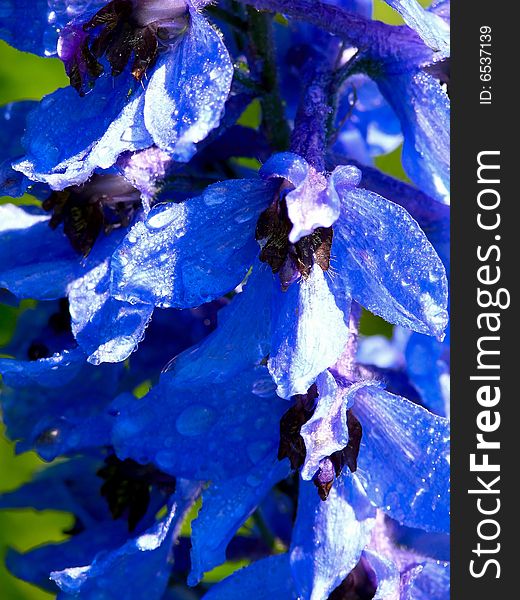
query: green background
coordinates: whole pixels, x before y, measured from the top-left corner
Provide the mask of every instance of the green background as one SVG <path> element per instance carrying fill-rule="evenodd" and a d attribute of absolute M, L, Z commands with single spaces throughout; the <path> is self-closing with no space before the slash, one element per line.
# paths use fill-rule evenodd
<path fill-rule="evenodd" d="M 3 566 L 3 557 L 8 547 L 23 551 L 50 541 L 58 541 L 65 538 L 62 531 L 72 525 L 71 515 L 50 511 L 27 510 L 0 510 L 0 600 L 41 600 L 50 599 L 54 596 L 12 577 Z M 58 88 L 68 84 L 61 61 L 54 59 L 46 59 L 19 52 L 0 41 L 0 106 L 15 101 L 40 98 Z M 3 435 L 3 430 L 0 424 L 0 493 L 14 489 L 24 482 L 28 481 L 36 470 L 44 468 L 45 464 L 33 452 L 15 456 L 13 446 Z M 21 310 L 31 310 L 23 307 L 18 309 L 0 305 L 0 354 L 3 345 L 9 341 L 15 326 L 17 317 Z M 378 158 L 377 163 L 380 168 L 400 178 L 405 178 L 401 165 L 399 149 L 391 154 Z M 401 22 L 399 16 L 380 0 L 375 0 L 374 17 L 395 24 Z M 379 333 L 390 334 L 390 328 L 379 319 L 369 316 L 363 319 L 363 329 L 366 334 Z M 423 6 L 430 3 L 426 0 L 422 0 Z M 0 203 L 8 200 L 0 198 Z"/>

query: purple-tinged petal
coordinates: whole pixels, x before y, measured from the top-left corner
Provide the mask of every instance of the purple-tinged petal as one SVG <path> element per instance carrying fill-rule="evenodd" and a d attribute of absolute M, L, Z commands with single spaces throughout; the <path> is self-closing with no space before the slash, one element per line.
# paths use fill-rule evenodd
<path fill-rule="evenodd" d="M 329 227 L 338 219 L 340 212 L 340 201 L 334 186 L 329 186 L 326 177 L 310 166 L 305 180 L 298 186 L 286 195 L 286 200 L 288 216 L 293 226 L 289 234 L 289 241 L 294 244 L 303 237 L 310 234 L 318 227 Z"/>
<path fill-rule="evenodd" d="M 72 87 L 63 88 L 44 98 L 41 102 L 28 116 L 25 140 L 26 156 L 13 166 L 32 180 L 46 182 L 52 189 L 63 189 L 68 186 L 81 184 L 89 178 L 96 168 L 108 169 L 124 151 L 134 151 L 151 146 L 153 142 L 144 125 L 143 117 L 144 93 L 138 86 L 129 100 L 129 92 L 134 85 L 125 75 L 121 75 L 122 80 L 104 76 L 99 79 L 94 90 L 85 97 L 80 97 Z"/>
<path fill-rule="evenodd" d="M 272 347 L 268 365 L 269 370 L 277 385 L 277 393 L 282 397 L 287 399 L 296 394 L 305 394 L 314 382 L 317 376 L 335 363 L 343 351 L 348 339 L 348 327 L 345 322 L 348 306 L 338 307 L 338 302 L 330 288 L 323 271 L 315 264 L 308 279 L 300 281 L 290 286 L 285 293 L 278 288 L 278 282 L 273 283 L 277 287 L 275 294 Z"/>
<path fill-rule="evenodd" d="M 290 564 L 298 595 L 303 600 L 325 600 L 357 564 L 364 548 L 368 543 L 375 520 L 371 517 L 361 520 L 357 520 L 355 511 L 350 502 L 351 496 L 351 479 L 342 474 L 335 482 L 326 501 L 320 499 L 313 483 L 301 481 L 300 485 L 298 509 L 290 551 Z"/>
<path fill-rule="evenodd" d="M 356 475 L 361 480 L 370 500 L 397 521 L 411 527 L 440 532 L 449 530 L 450 467 L 449 462 L 449 420 L 435 415 L 402 397 L 396 396 L 376 387 L 368 387 L 357 392 L 353 411 L 363 426 L 363 431 Z"/>
<path fill-rule="evenodd" d="M 179 204 L 160 204 L 153 208 L 144 222 L 137 223 L 130 231 L 112 260 L 113 281 L 112 290 L 114 297 L 133 303 L 141 302 L 163 307 L 171 306 L 181 308 L 193 307 L 217 298 L 234 289 L 241 281 L 250 267 L 258 250 L 255 238 L 255 230 L 258 217 L 268 205 L 272 191 L 270 184 L 256 179 L 244 180 L 232 180 L 212 185 L 205 190 L 202 195 Z"/>
<path fill-rule="evenodd" d="M 154 463 L 162 470 L 172 475 L 195 479 L 216 481 L 236 477 L 250 471 L 269 456 L 275 457 L 279 440 L 279 421 L 288 404 L 276 396 L 273 383 L 265 367 L 261 366 L 242 372 L 240 376 L 223 383 L 200 385 L 177 384 L 175 378 L 168 373 L 162 375 L 159 384 L 140 400 L 131 400 L 118 406 L 119 413 L 113 430 L 113 444 L 120 459 L 131 458 L 142 464 Z"/>
<path fill-rule="evenodd" d="M 336 226 L 332 251 L 340 266 L 339 270 L 348 281 L 347 285 L 351 291 L 353 298 L 366 308 L 390 322 L 423 333 L 441 337 L 448 321 L 447 306 L 447 282 L 445 270 L 439 258 L 423 232 L 406 211 L 399 206 L 367 190 L 354 188 L 342 194 L 342 214 Z M 406 252 L 403 245 L 406 240 Z"/>
<path fill-rule="evenodd" d="M 156 145 L 170 154 L 174 160 L 186 162 L 195 154 L 197 143 L 201 141 L 219 124 L 230 89 L 233 72 L 233 65 L 222 39 L 205 18 L 194 10 L 190 10 L 190 24 L 188 30 L 177 45 L 168 52 L 155 68 L 147 86 L 144 113 L 145 124 Z"/>
<path fill-rule="evenodd" d="M 192 524 L 191 570 L 188 580 L 189 585 L 195 585 L 201 580 L 204 573 L 226 561 L 226 547 L 239 528 L 243 524 L 274 485 L 289 474 L 289 466 L 287 461 L 279 462 L 273 456 L 263 463 L 256 466 L 251 472 L 224 482 L 214 482 L 202 495 L 202 506 L 197 518 Z"/>
<path fill-rule="evenodd" d="M 449 600 L 450 596 L 450 570 L 449 563 L 440 561 L 427 561 L 414 568 L 412 576 L 406 579 L 402 587 L 401 596 L 401 600 Z"/>
<path fill-rule="evenodd" d="M 426 44 L 441 56 L 446 58 L 450 53 L 450 32 L 449 27 L 445 21 L 439 16 L 434 13 L 423 8 L 417 0 L 385 0 L 385 2 L 397 11 L 403 18 L 406 24 L 417 32 Z"/>
<path fill-rule="evenodd" d="M 309 168 L 307 161 L 297 154 L 290 152 L 282 152 L 271 156 L 263 165 L 258 172 L 263 179 L 280 178 L 286 180 L 296 187 L 303 183 L 308 174 Z"/>
<path fill-rule="evenodd" d="M 314 475 L 319 468 L 321 460 L 346 447 L 349 440 L 346 411 L 352 405 L 353 397 L 359 389 L 368 385 L 377 385 L 377 382 L 368 382 L 362 381 L 350 386 L 345 390 L 338 387 L 333 376 L 327 371 L 319 375 L 316 381 L 319 395 L 315 411 L 312 416 L 301 428 L 300 432 L 305 442 L 306 452 L 305 462 L 301 471 L 301 475 L 304 480 L 311 480 Z"/>
<path fill-rule="evenodd" d="M 365 550 L 363 553 L 364 558 L 367 559 L 376 577 L 377 590 L 373 600 L 400 600 L 399 591 L 400 593 L 400 574 L 395 564 L 386 558 L 370 550 Z"/>

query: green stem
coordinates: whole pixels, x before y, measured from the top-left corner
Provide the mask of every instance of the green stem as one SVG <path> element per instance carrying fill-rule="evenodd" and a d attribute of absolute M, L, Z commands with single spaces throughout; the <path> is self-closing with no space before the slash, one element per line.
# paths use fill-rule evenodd
<path fill-rule="evenodd" d="M 249 30 L 250 51 L 253 60 L 252 71 L 260 82 L 264 91 L 260 99 L 262 111 L 262 127 L 267 138 L 274 150 L 279 151 L 287 150 L 289 146 L 290 132 L 285 116 L 283 103 L 279 93 L 278 76 L 272 28 L 272 15 L 259 12 L 251 7 L 247 7 Z"/>

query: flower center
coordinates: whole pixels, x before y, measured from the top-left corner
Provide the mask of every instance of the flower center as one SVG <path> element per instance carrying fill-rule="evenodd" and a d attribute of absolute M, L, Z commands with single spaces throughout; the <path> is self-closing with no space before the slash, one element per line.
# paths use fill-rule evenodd
<path fill-rule="evenodd" d="M 189 14 L 185 0 L 113 0 L 102 8 L 87 22 L 81 27 L 73 25 L 67 27 L 60 38 L 58 53 L 64 64 L 72 86 L 83 96 L 86 91 L 105 70 L 99 60 L 104 56 L 111 67 L 111 74 L 115 77 L 124 71 L 128 63 L 132 60 L 131 73 L 137 81 L 141 81 L 147 71 L 156 61 L 160 51 L 166 49 L 186 31 L 189 20 Z"/>
<path fill-rule="evenodd" d="M 88 182 L 80 186 L 69 187 L 62 191 L 53 192 L 42 204 L 44 210 L 53 212 L 49 225 L 54 229 L 62 222 L 64 226 L 64 231 L 74 249 L 84 256 L 88 255 L 101 231 L 108 233 L 114 229 L 128 226 L 132 220 L 135 213 L 140 207 L 140 193 L 124 179 L 117 175 L 94 175 Z"/>
<path fill-rule="evenodd" d="M 332 228 L 319 227 L 309 235 L 302 238 L 293 245 L 289 240 L 289 233 L 293 226 L 288 216 L 286 202 L 284 196 L 285 190 L 282 190 L 270 207 L 260 215 L 256 229 L 256 238 L 261 245 L 260 260 L 270 265 L 272 272 L 279 275 L 282 287 L 286 289 L 301 276 L 305 279 L 309 277 L 313 264 L 317 263 L 324 272 L 330 268 L 330 257 L 333 235 Z"/>

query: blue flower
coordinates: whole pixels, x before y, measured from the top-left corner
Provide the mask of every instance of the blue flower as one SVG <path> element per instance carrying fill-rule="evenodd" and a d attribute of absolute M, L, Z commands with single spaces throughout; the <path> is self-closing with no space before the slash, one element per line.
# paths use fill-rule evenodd
<path fill-rule="evenodd" d="M 44 99 L 28 116 L 26 135 L 24 139 L 25 156 L 14 167 L 33 180 L 47 182 L 54 190 L 80 184 L 89 178 L 95 168 L 110 168 L 123 152 L 140 150 L 155 145 L 167 152 L 174 160 L 187 161 L 195 154 L 196 146 L 219 123 L 230 88 L 233 70 L 230 58 L 220 36 L 191 2 L 152 3 L 142 1 L 115 0 L 108 2 L 95 14 L 100 5 L 71 4 L 75 9 L 72 23 L 61 30 L 58 49 L 77 88 L 83 91 L 89 77 L 98 78 L 92 91 L 84 97 L 79 96 L 73 87 L 60 89 Z M 6 21 L 14 34 L 8 38 L 15 44 L 22 14 Z M 101 73 L 107 63 L 111 63 L 112 72 Z"/>
<path fill-rule="evenodd" d="M 112 259 L 112 295 L 125 302 L 182 307 L 194 306 L 227 293 L 240 283 L 258 254 L 257 238 L 261 246 L 260 260 L 267 263 L 280 279 L 270 278 L 259 265 L 255 265 L 246 292 L 258 308 L 260 298 L 264 298 L 272 314 L 263 317 L 264 336 L 268 339 L 269 368 L 283 397 L 306 393 L 318 374 L 334 364 L 341 354 L 347 341 L 349 305 L 352 298 L 388 321 L 431 335 L 441 336 L 446 323 L 447 286 L 443 267 L 422 231 L 403 209 L 369 191 L 356 188 L 360 175 L 355 167 L 338 167 L 328 179 L 315 171 L 298 155 L 282 154 L 274 157 L 261 168 L 262 180 L 228 181 L 209 187 L 203 195 L 178 205 L 157 205 L 144 221 L 134 227 Z M 414 247 L 413 253 L 401 253 L 401 239 L 407 239 Z"/>

